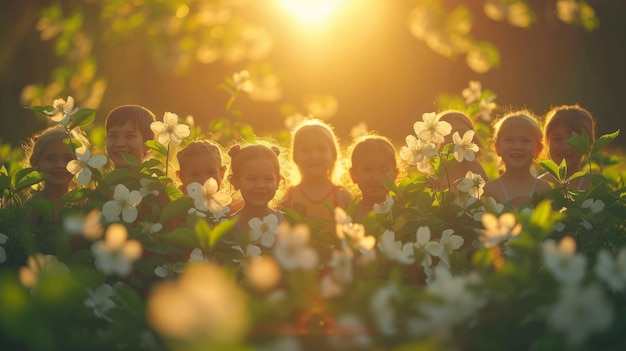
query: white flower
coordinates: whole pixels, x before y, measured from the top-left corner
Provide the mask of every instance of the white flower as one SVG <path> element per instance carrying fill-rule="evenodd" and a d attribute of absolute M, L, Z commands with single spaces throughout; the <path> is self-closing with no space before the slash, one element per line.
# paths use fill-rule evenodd
<path fill-rule="evenodd" d="M 120 214 L 122 215 L 122 219 L 124 222 L 131 223 L 136 220 L 138 213 L 137 207 L 142 199 L 142 198 L 138 190 L 129 191 L 127 187 L 122 184 L 118 184 L 115 188 L 114 193 L 113 200 L 108 201 L 103 205 L 102 212 L 108 222 L 120 221 Z"/>
<path fill-rule="evenodd" d="M 491 122 L 492 118 L 491 113 L 496 109 L 497 105 L 493 100 L 498 96 L 494 95 L 493 95 L 489 97 L 480 101 L 479 107 L 480 111 L 479 113 L 479 117 L 483 122 L 487 123 Z"/>
<path fill-rule="evenodd" d="M 491 248 L 512 237 L 519 235 L 522 229 L 521 224 L 516 224 L 515 216 L 511 213 L 505 213 L 498 217 L 490 213 L 484 213 L 481 219 L 483 224 L 484 228 L 480 237 L 480 241 L 483 242 L 485 248 Z"/>
<path fill-rule="evenodd" d="M 581 208 L 589 208 L 591 212 L 591 214 L 596 214 L 604 210 L 605 206 L 605 203 L 601 200 L 595 200 L 592 198 L 588 198 L 590 199 L 587 199 L 582 203 Z"/>
<path fill-rule="evenodd" d="M 0 263 L 2 263 L 6 261 L 7 259 L 7 255 L 4 247 L 0 246 Z M 6 244 L 9 238 L 7 235 L 0 233 L 0 245 Z"/>
<path fill-rule="evenodd" d="M 276 238 L 277 227 L 278 223 L 278 219 L 276 215 L 272 214 L 266 216 L 262 219 L 256 218 L 252 218 L 248 223 L 250 230 L 250 240 L 253 241 L 260 240 L 260 244 L 265 248 L 269 248 L 273 246 Z"/>
<path fill-rule="evenodd" d="M 430 228 L 426 226 L 422 226 L 418 228 L 416 234 L 417 240 L 414 244 L 415 248 L 417 249 L 420 256 L 417 257 L 423 257 L 420 263 L 423 267 L 427 268 L 432 266 L 432 256 L 440 257 L 444 254 L 444 249 L 440 242 L 432 241 L 430 240 L 431 234 Z"/>
<path fill-rule="evenodd" d="M 480 198 L 484 192 L 485 181 L 481 175 L 476 173 L 476 174 L 471 171 L 468 171 L 463 179 L 460 180 L 457 185 L 457 189 L 462 192 L 466 193 L 475 198 Z"/>
<path fill-rule="evenodd" d="M 288 224 L 283 222 L 278 226 L 277 239 L 273 250 L 275 258 L 283 268 L 287 270 L 302 269 L 311 269 L 315 268 L 318 262 L 318 258 L 316 250 L 307 246 L 310 237 L 309 228 L 305 225 L 297 225 L 292 228 Z"/>
<path fill-rule="evenodd" d="M 91 168 L 96 169 L 105 165 L 107 161 L 107 157 L 104 155 L 96 155 L 92 157 L 89 149 L 84 145 L 76 149 L 75 153 L 77 159 L 70 161 L 65 168 L 72 174 L 76 176 L 77 183 L 81 185 L 86 185 L 91 181 L 92 173 Z"/>
<path fill-rule="evenodd" d="M 585 218 L 584 217 L 580 223 L 586 230 L 590 230 L 593 229 L 593 225 Z"/>
<path fill-rule="evenodd" d="M 396 325 L 397 321 L 395 308 L 395 304 L 401 301 L 402 297 L 398 288 L 395 284 L 391 283 L 378 289 L 374 294 L 370 302 L 370 312 L 376 325 L 383 335 L 393 335 L 397 333 L 397 329 Z"/>
<path fill-rule="evenodd" d="M 451 131 L 451 124 L 445 121 L 440 121 L 436 113 L 432 112 L 433 113 L 424 113 L 422 116 L 422 121 L 418 121 L 414 123 L 414 129 L 415 133 L 422 141 L 427 142 L 433 142 L 438 144 L 444 142 L 444 136 L 448 135 Z"/>
<path fill-rule="evenodd" d="M 207 179 L 203 186 L 196 182 L 193 182 L 187 186 L 187 192 L 192 199 L 194 199 L 194 205 L 197 210 L 205 212 L 209 211 L 213 214 L 223 213 L 225 207 L 229 205 L 232 201 L 231 197 L 226 191 L 218 189 L 218 185 L 216 180 L 212 178 Z"/>
<path fill-rule="evenodd" d="M 108 284 L 103 284 L 94 291 L 91 288 L 87 289 L 90 297 L 83 302 L 85 306 L 92 309 L 96 317 L 104 319 L 112 323 L 112 320 L 105 314 L 110 310 L 116 306 L 111 297 L 116 295 L 112 286 Z"/>
<path fill-rule="evenodd" d="M 158 196 L 160 192 L 156 189 L 153 188 L 161 183 L 159 181 L 154 179 L 148 178 L 142 178 L 139 180 L 140 186 L 139 191 L 142 197 L 142 198 L 147 196 L 149 194 L 153 194 L 151 195 Z"/>
<path fill-rule="evenodd" d="M 451 253 L 455 250 L 459 249 L 463 245 L 464 241 L 462 237 L 458 235 L 454 235 L 454 230 L 450 229 L 447 229 L 442 232 L 440 243 L 443 248 L 443 252 L 440 257 L 442 261 L 449 265 L 450 263 L 448 258 Z"/>
<path fill-rule="evenodd" d="M 560 222 L 558 222 L 553 225 L 553 229 L 558 232 L 562 232 L 565 228 L 566 227 L 564 223 Z"/>
<path fill-rule="evenodd" d="M 437 267 L 435 270 L 435 278 L 431 280 L 426 290 L 430 295 L 441 300 L 438 304 L 427 300 L 422 300 L 416 307 L 424 319 L 413 320 L 409 327 L 412 333 L 422 335 L 432 330 L 437 330 L 441 333 L 446 333 L 452 326 L 465 321 L 474 315 L 486 302 L 486 300 L 467 288 L 480 282 L 479 276 L 474 273 L 466 276 L 453 277 L 444 267 Z"/>
<path fill-rule="evenodd" d="M 94 264 L 96 268 L 108 275 L 111 274 L 116 274 L 120 276 L 127 276 L 131 273 L 132 267 L 132 263 L 140 257 L 142 253 L 142 245 L 136 240 L 127 240 L 128 233 L 123 224 L 115 223 L 109 226 L 105 235 L 105 239 L 96 242 L 90 247 L 95 258 Z"/>
<path fill-rule="evenodd" d="M 74 235 L 81 234 L 86 238 L 92 240 L 100 238 L 104 231 L 100 222 L 101 220 L 101 211 L 97 209 L 94 209 L 84 216 L 76 214 L 71 214 L 64 217 L 63 222 L 63 227 L 69 235 Z"/>
<path fill-rule="evenodd" d="M 377 203 L 373 205 L 373 209 L 375 213 L 380 214 L 385 214 L 390 212 L 392 207 L 394 203 L 394 201 L 392 197 L 388 195 L 386 195 L 386 197 L 385 201 L 381 203 Z"/>
<path fill-rule="evenodd" d="M 470 81 L 469 83 L 469 87 L 462 90 L 462 96 L 465 100 L 466 105 L 469 105 L 476 101 L 480 99 L 482 93 L 481 90 L 481 82 L 479 81 Z"/>
<path fill-rule="evenodd" d="M 207 262 L 207 260 L 201 248 L 194 248 L 190 254 L 188 261 L 191 262 Z"/>
<path fill-rule="evenodd" d="M 409 164 L 416 165 L 418 170 L 423 173 L 431 174 L 433 170 L 429 158 L 437 154 L 438 151 L 435 145 L 423 142 L 413 135 L 408 135 L 405 139 L 407 145 L 400 148 L 400 158 Z"/>
<path fill-rule="evenodd" d="M 78 107 L 74 107 L 74 99 L 70 96 L 68 96 L 67 101 L 60 99 L 55 99 L 52 106 L 53 110 L 49 112 L 44 112 L 49 116 L 51 116 L 51 120 L 58 123 L 62 124 L 63 126 L 67 126 L 71 116 L 75 114 L 79 109 Z"/>
<path fill-rule="evenodd" d="M 48 273 L 52 273 L 69 272 L 68 267 L 63 263 L 57 260 L 56 256 L 50 255 L 45 255 L 38 253 L 29 256 L 27 260 L 27 266 L 19 268 L 19 279 L 23 286 L 33 288 L 37 286 L 41 275 Z"/>
<path fill-rule="evenodd" d="M 610 252 L 606 250 L 601 250 L 598 254 L 594 272 L 598 277 L 606 283 L 612 290 L 622 292 L 626 287 L 626 249 L 621 249 L 616 258 L 614 259 Z"/>
<path fill-rule="evenodd" d="M 160 223 L 155 223 L 143 221 L 144 222 L 140 222 L 142 230 L 142 234 L 152 234 L 160 232 L 163 228 L 163 225 Z"/>
<path fill-rule="evenodd" d="M 341 250 L 333 250 L 331 258 L 328 263 L 328 266 L 333 268 L 332 275 L 334 279 L 340 283 L 345 284 L 352 282 L 353 278 L 352 269 L 352 262 L 354 255 L 353 251 L 348 247 L 346 247 Z"/>
<path fill-rule="evenodd" d="M 241 91 L 248 93 L 250 93 L 254 91 L 254 85 L 250 79 L 250 75 L 248 71 L 244 70 L 234 74 L 233 77 L 234 86 L 236 90 Z"/>
<path fill-rule="evenodd" d="M 475 153 L 479 151 L 479 147 L 473 142 L 474 132 L 473 130 L 467 130 L 461 139 L 459 132 L 454 132 L 453 137 L 454 149 L 453 153 L 455 158 L 458 162 L 463 162 L 463 160 L 472 161 L 475 159 Z"/>
<path fill-rule="evenodd" d="M 543 255 L 545 268 L 551 273 L 556 280 L 564 284 L 571 285 L 577 284 L 584 278 L 586 271 L 586 257 L 581 254 L 576 254 L 576 243 L 572 237 L 568 236 L 562 238 L 558 246 L 554 240 L 546 240 L 543 245 Z"/>
<path fill-rule="evenodd" d="M 607 299 L 601 288 L 597 285 L 593 285 L 586 287 L 581 287 L 577 285 L 563 287 L 561 290 L 560 298 L 550 309 L 547 319 L 547 323 L 550 328 L 556 331 L 564 333 L 570 345 L 576 345 L 585 341 L 589 335 L 606 330 L 612 323 L 614 314 L 613 307 Z"/>
<path fill-rule="evenodd" d="M 194 263 L 189 265 L 183 274 L 176 281 L 165 281 L 158 284 L 151 290 L 146 307 L 146 320 L 159 334 L 172 340 L 179 340 L 188 345 L 209 345 L 214 349 L 225 349 L 240 342 L 247 335 L 249 323 L 248 309 L 244 293 L 231 277 L 226 274 L 224 270 L 215 265 L 207 263 Z"/>
<path fill-rule="evenodd" d="M 183 138 L 190 136 L 190 130 L 189 126 L 182 124 L 178 124 L 178 117 L 176 113 L 165 112 L 163 119 L 163 122 L 159 121 L 155 121 L 151 123 L 150 128 L 154 133 L 159 143 L 165 146 L 167 146 L 170 142 L 176 145 L 180 145 Z"/>
<path fill-rule="evenodd" d="M 404 244 L 400 241 L 395 241 L 395 232 L 388 230 L 384 230 L 386 231 L 382 234 L 378 244 L 378 247 L 383 254 L 390 259 L 404 264 L 411 264 L 415 262 L 414 257 L 414 249 L 412 243 L 406 243 Z"/>
<path fill-rule="evenodd" d="M 262 251 L 259 247 L 253 244 L 248 244 L 246 247 L 245 253 L 244 251 L 240 246 L 236 245 L 231 246 L 231 248 L 240 252 L 244 257 L 244 259 L 238 259 L 232 258 L 233 262 L 237 263 L 241 263 L 244 262 L 245 258 L 257 257 L 261 255 Z"/>

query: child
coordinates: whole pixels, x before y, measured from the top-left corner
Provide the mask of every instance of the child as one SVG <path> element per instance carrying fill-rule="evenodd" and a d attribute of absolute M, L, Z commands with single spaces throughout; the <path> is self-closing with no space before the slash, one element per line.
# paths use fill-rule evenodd
<path fill-rule="evenodd" d="M 193 182 L 204 184 L 210 177 L 217 181 L 218 186 L 220 186 L 225 173 L 226 168 L 223 164 L 221 147 L 217 144 L 211 141 L 205 140 L 198 140 L 190 143 L 177 153 L 177 158 L 179 165 L 179 169 L 176 173 L 182 184 L 179 188 L 186 194 L 186 186 Z"/>
<path fill-rule="evenodd" d="M 474 125 L 471 119 L 463 112 L 451 110 L 446 110 L 439 113 L 440 120 L 450 123 L 452 128 L 451 133 L 444 137 L 444 145 L 453 143 L 453 133 L 458 132 L 461 139 L 467 131 L 474 131 Z M 474 159 L 473 161 L 464 160 L 460 163 L 455 161 L 452 166 L 447 169 L 449 178 L 453 185 L 457 180 L 464 178 L 468 171 L 470 171 L 481 176 L 484 180 L 488 179 L 485 170 L 478 160 Z M 448 188 L 446 176 L 444 174 L 439 180 L 439 189 L 443 189 Z M 476 138 L 474 137 L 474 143 L 476 143 Z"/>
<path fill-rule="evenodd" d="M 145 107 L 136 105 L 122 105 L 112 110 L 106 118 L 105 124 L 106 134 L 106 148 L 108 156 L 113 162 L 116 168 L 129 168 L 129 165 L 123 157 L 124 154 L 129 154 L 133 156 L 141 163 L 149 149 L 145 144 L 146 141 L 154 139 L 154 134 L 150 127 L 151 123 L 155 121 L 155 115 Z"/>
<path fill-rule="evenodd" d="M 357 185 L 361 192 L 362 196 L 361 200 L 357 204 L 357 217 L 362 217 L 372 210 L 375 204 L 384 202 L 389 191 L 382 181 L 384 177 L 394 182 L 398 174 L 396 155 L 396 150 L 390 141 L 385 137 L 377 135 L 366 135 L 355 140 L 351 155 L 351 166 L 349 170 L 352 181 Z"/>
<path fill-rule="evenodd" d="M 486 183 L 484 189 L 484 197 L 492 197 L 499 203 L 505 203 L 517 210 L 521 205 L 528 202 L 536 194 L 541 194 L 550 189 L 550 185 L 545 181 L 537 178 L 531 174 L 531 167 L 534 159 L 538 157 L 542 150 L 542 134 L 538 122 L 528 111 L 520 111 L 506 115 L 494 125 L 494 141 L 496 154 L 502 159 L 505 168 L 501 176 Z"/>
<path fill-rule="evenodd" d="M 281 179 L 280 170 L 280 166 L 278 158 L 280 152 L 277 147 L 269 147 L 262 145 L 256 144 L 243 147 L 236 145 L 229 150 L 229 155 L 231 158 L 231 172 L 229 179 L 234 189 L 240 191 L 244 203 L 242 208 L 232 215 L 237 217 L 240 223 L 247 225 L 252 218 L 262 218 L 272 214 L 277 216 L 279 222 L 282 216 L 281 213 L 273 209 L 268 205 L 275 196 Z"/>
<path fill-rule="evenodd" d="M 547 148 L 547 153 L 552 160 L 558 164 L 565 160 L 567 167 L 567 171 L 566 178 L 581 170 L 580 166 L 582 155 L 567 145 L 566 140 L 573 136 L 574 132 L 581 134 L 586 133 L 589 137 L 592 145 L 595 141 L 595 120 L 591 114 L 583 108 L 577 105 L 553 107 L 545 116 L 546 123 L 544 129 L 544 138 Z M 587 177 L 582 177 L 575 185 L 578 190 L 583 190 L 588 188 L 591 183 L 591 178 Z"/>
<path fill-rule="evenodd" d="M 41 173 L 47 176 L 43 184 L 43 189 L 32 197 L 43 197 L 49 199 L 55 206 L 57 216 L 64 204 L 59 199 L 68 192 L 73 175 L 66 168 L 68 163 L 76 157 L 70 145 L 63 142 L 70 137 L 66 130 L 61 126 L 55 126 L 44 130 L 32 136 L 27 143 L 23 145 L 27 161 L 26 166 L 31 166 Z M 72 138 L 76 139 L 84 145 L 88 146 L 87 139 L 77 127 L 72 132 Z"/>
<path fill-rule="evenodd" d="M 292 188 L 288 189 L 284 206 L 292 209 L 310 220 L 334 220 L 334 208 L 338 206 L 346 209 L 352 198 L 348 191 L 332 182 L 334 169 L 338 156 L 338 146 L 337 139 L 330 126 L 320 120 L 310 119 L 302 122 L 294 130 L 291 149 L 293 163 L 297 166 L 300 174 L 300 182 Z"/>

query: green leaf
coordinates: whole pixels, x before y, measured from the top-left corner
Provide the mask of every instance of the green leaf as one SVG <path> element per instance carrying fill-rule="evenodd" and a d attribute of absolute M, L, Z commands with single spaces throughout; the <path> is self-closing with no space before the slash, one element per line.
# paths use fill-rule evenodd
<path fill-rule="evenodd" d="M 613 133 L 603 135 L 596 140 L 591 151 L 592 155 L 597 153 L 607 145 L 614 140 L 619 136 L 620 130 L 618 130 Z"/>
<path fill-rule="evenodd" d="M 565 160 L 564 158 L 559 166 L 559 178 L 558 176 L 559 182 L 563 181 L 566 177 L 567 173 L 567 164 Z"/>
<path fill-rule="evenodd" d="M 96 110 L 94 109 L 90 109 L 84 108 L 86 109 L 79 109 L 72 117 L 68 126 L 69 129 L 73 129 L 77 127 L 84 127 L 90 124 L 95 120 L 95 116 Z"/>
<path fill-rule="evenodd" d="M 108 184 L 114 185 L 123 183 L 130 180 L 135 179 L 135 173 L 129 169 L 125 168 L 117 168 L 107 174 L 103 177 L 102 181 Z"/>
<path fill-rule="evenodd" d="M 183 197 L 178 199 L 167 204 L 163 209 L 161 215 L 160 222 L 164 223 L 181 214 L 186 213 L 189 208 L 193 205 L 193 199 L 189 197 Z"/>
<path fill-rule="evenodd" d="M 230 231 L 234 228 L 237 222 L 236 220 L 230 220 L 221 222 L 215 226 L 210 234 L 209 241 L 209 247 L 213 247 L 221 237 Z"/>
<path fill-rule="evenodd" d="M 554 161 L 550 160 L 544 160 L 539 163 L 540 166 L 556 179 L 557 179 L 558 181 L 560 172 L 559 171 L 559 167 Z"/>
<path fill-rule="evenodd" d="M 194 226 L 194 231 L 202 248 L 209 246 L 211 234 L 211 227 L 204 218 L 199 218 L 196 222 Z"/>
<path fill-rule="evenodd" d="M 31 107 L 24 107 L 27 109 L 32 110 L 47 116 L 49 117 L 48 113 L 50 113 L 54 111 L 54 107 L 52 106 L 33 106 Z"/>
<path fill-rule="evenodd" d="M 565 142 L 577 152 L 584 155 L 588 153 L 591 148 L 591 144 L 589 136 L 584 130 L 582 135 L 575 132 L 573 132 L 573 136 L 567 139 Z"/>
<path fill-rule="evenodd" d="M 152 158 L 145 161 L 141 164 L 142 170 L 148 170 L 153 167 L 157 166 L 161 164 L 161 162 L 160 160 L 155 158 Z"/>
<path fill-rule="evenodd" d="M 22 177 L 21 178 L 20 180 L 16 182 L 14 192 L 18 192 L 29 187 L 42 181 L 46 178 L 46 176 L 36 171 L 33 171 Z"/>
<path fill-rule="evenodd" d="M 162 238 L 164 241 L 183 246 L 190 246 L 188 247 L 197 246 L 198 242 L 197 238 L 193 231 L 188 227 L 181 227 L 163 234 Z"/>
<path fill-rule="evenodd" d="M 17 171 L 13 176 L 11 180 L 11 185 L 15 186 L 20 180 L 29 174 L 33 172 L 36 172 L 36 169 L 32 167 L 26 167 L 28 168 L 23 168 Z"/>
<path fill-rule="evenodd" d="M 86 188 L 76 188 L 63 195 L 61 198 L 61 201 L 68 203 L 80 201 L 89 198 L 93 191 L 93 190 Z"/>
<path fill-rule="evenodd" d="M 155 140 L 149 140 L 144 143 L 150 148 L 150 149 L 155 151 L 165 157 L 167 157 L 168 152 L 166 147 Z"/>
<path fill-rule="evenodd" d="M 37 196 L 29 199 L 28 204 L 29 207 L 32 207 L 33 210 L 44 218 L 44 219 L 49 220 L 55 214 L 56 210 L 55 206 L 52 201 L 44 197 Z"/>

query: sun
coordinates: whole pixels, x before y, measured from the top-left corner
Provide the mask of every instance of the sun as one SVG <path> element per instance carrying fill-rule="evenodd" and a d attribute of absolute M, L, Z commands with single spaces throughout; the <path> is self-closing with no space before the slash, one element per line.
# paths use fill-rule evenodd
<path fill-rule="evenodd" d="M 280 5 L 288 12 L 294 16 L 300 21 L 307 24 L 318 24 L 323 22 L 330 18 L 337 9 L 341 1 L 342 0 L 277 0 Z"/>

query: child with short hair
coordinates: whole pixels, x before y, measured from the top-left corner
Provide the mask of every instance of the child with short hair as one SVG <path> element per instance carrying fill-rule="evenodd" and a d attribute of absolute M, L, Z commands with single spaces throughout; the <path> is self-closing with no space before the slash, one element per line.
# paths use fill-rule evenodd
<path fill-rule="evenodd" d="M 251 219 L 256 218 L 261 219 L 269 215 L 275 215 L 280 222 L 283 213 L 270 207 L 269 203 L 273 200 L 276 195 L 281 178 L 279 156 L 281 151 L 275 146 L 270 147 L 259 144 L 253 144 L 245 146 L 235 145 L 228 151 L 231 161 L 229 180 L 234 189 L 239 191 L 243 200 L 243 206 L 230 217 L 237 217 L 240 223 L 248 224 Z"/>
<path fill-rule="evenodd" d="M 300 181 L 294 186 L 288 189 L 285 198 L 284 207 L 292 209 L 310 220 L 334 220 L 334 213 L 332 209 L 338 206 L 346 209 L 352 198 L 350 192 L 332 181 L 336 163 L 338 158 L 339 150 L 337 139 L 331 127 L 322 121 L 315 119 L 309 119 L 302 122 L 294 129 L 291 147 L 291 158 L 299 171 Z"/>
<path fill-rule="evenodd" d="M 142 106 L 136 105 L 121 105 L 110 111 L 105 121 L 106 139 L 106 148 L 108 156 L 113 162 L 116 168 L 130 168 L 128 163 L 122 155 L 127 154 L 134 156 L 141 164 L 149 149 L 145 144 L 146 141 L 154 139 L 154 134 L 150 127 L 151 123 L 156 121 L 155 115 L 148 109 Z"/>
<path fill-rule="evenodd" d="M 555 162 L 559 164 L 565 159 L 567 167 L 566 178 L 581 170 L 581 165 L 582 155 L 569 146 L 565 141 L 572 137 L 574 132 L 580 134 L 586 133 L 592 145 L 595 141 L 595 120 L 589 111 L 577 105 L 563 105 L 551 109 L 545 116 L 544 136 L 544 140 L 547 150 L 547 155 Z M 581 177 L 576 186 L 578 190 L 583 190 L 588 188 L 591 183 L 591 178 L 587 177 Z"/>
<path fill-rule="evenodd" d="M 186 188 L 190 183 L 195 182 L 203 184 L 210 178 L 215 179 L 219 187 L 222 183 L 226 168 L 223 164 L 223 160 L 221 146 L 214 142 L 207 140 L 197 140 L 188 144 L 181 150 L 176 155 L 179 165 L 179 169 L 176 174 L 181 182 L 180 189 L 186 194 Z"/>
<path fill-rule="evenodd" d="M 494 125 L 494 143 L 496 154 L 501 158 L 504 165 L 504 171 L 498 178 L 488 181 L 484 186 L 484 197 L 493 197 L 497 202 L 507 204 L 516 209 L 528 202 L 537 194 L 541 194 L 550 189 L 549 183 L 534 176 L 531 172 L 532 163 L 539 155 L 543 149 L 541 128 L 533 115 L 527 111 L 518 111 L 506 115 Z"/>
<path fill-rule="evenodd" d="M 384 203 L 389 190 L 381 180 L 385 178 L 394 182 L 399 172 L 397 166 L 396 151 L 393 145 L 388 138 L 378 135 L 365 135 L 355 140 L 351 149 L 351 166 L 349 170 L 352 181 L 357 185 L 361 192 L 361 199 L 357 202 L 356 207 L 358 212 L 356 217 L 362 217 L 372 210 L 375 204 Z"/>

